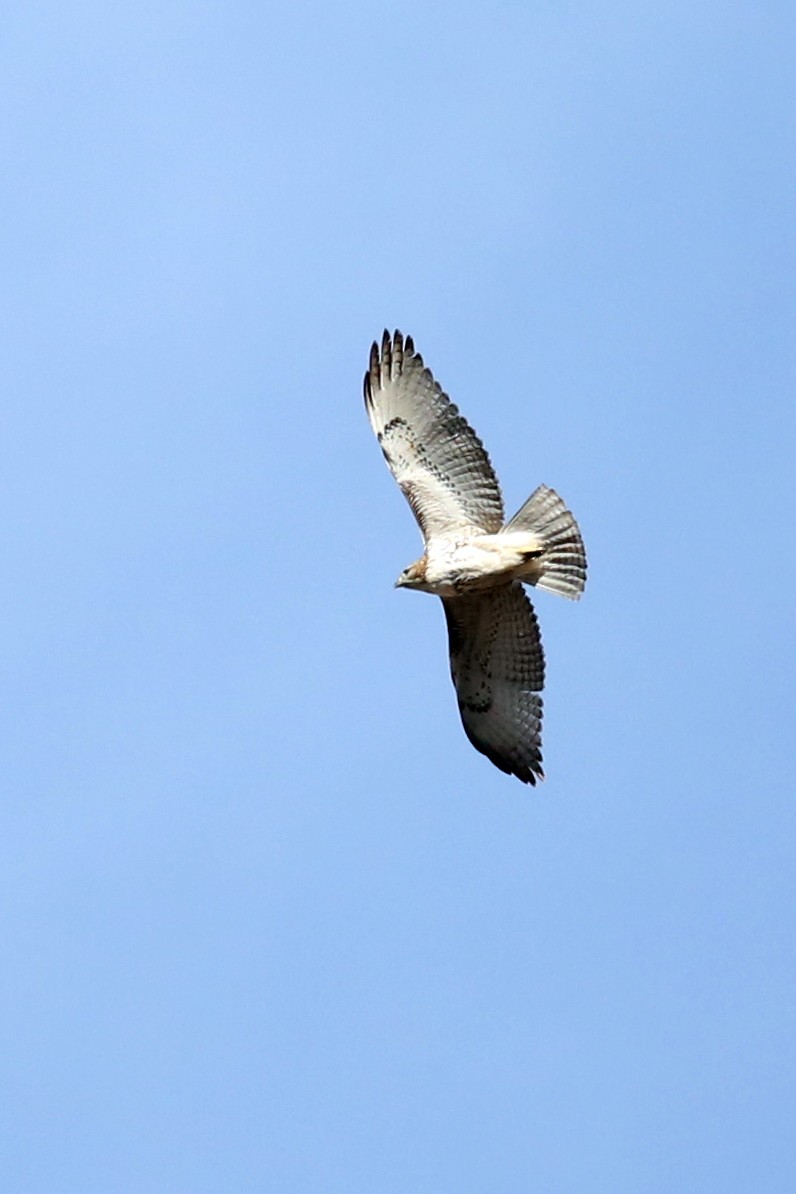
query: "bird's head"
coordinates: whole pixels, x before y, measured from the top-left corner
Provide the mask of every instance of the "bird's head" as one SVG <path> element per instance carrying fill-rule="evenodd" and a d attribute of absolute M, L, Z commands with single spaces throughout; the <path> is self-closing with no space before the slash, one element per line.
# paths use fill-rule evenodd
<path fill-rule="evenodd" d="M 395 583 L 395 588 L 409 588 L 420 589 L 424 587 L 426 575 L 425 559 L 420 559 L 405 569 L 400 575 Z"/>

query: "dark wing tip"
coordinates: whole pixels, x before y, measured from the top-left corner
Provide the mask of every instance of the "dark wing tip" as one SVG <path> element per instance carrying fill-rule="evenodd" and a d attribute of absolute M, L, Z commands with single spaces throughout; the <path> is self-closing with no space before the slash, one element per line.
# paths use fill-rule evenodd
<path fill-rule="evenodd" d="M 512 757 L 512 752 L 502 750 L 487 739 L 481 736 L 472 724 L 468 723 L 462 703 L 458 702 L 464 731 L 472 746 L 483 755 L 497 768 L 504 773 L 514 776 L 522 782 L 534 786 L 545 778 L 542 762 L 541 741 L 525 743 L 521 759 Z M 541 719 L 543 702 L 539 697 L 539 715 Z"/>
<path fill-rule="evenodd" d="M 545 775 L 542 765 L 542 756 L 539 748 L 533 751 L 533 757 L 525 763 L 517 763 L 505 754 L 501 754 L 486 744 L 467 733 L 472 745 L 502 772 L 515 777 L 524 783 L 534 786 L 545 779 Z"/>
<path fill-rule="evenodd" d="M 379 378 L 379 345 L 374 341 L 371 346 L 370 352 L 368 369 L 365 373 L 363 383 L 363 389 L 366 408 L 369 410 L 373 407 L 373 389 L 374 383 L 378 384 Z"/>
<path fill-rule="evenodd" d="M 539 782 L 545 781 L 545 774 L 542 767 L 541 758 L 532 764 L 528 769 L 517 769 L 513 771 L 514 775 L 523 782 L 534 786 Z"/>
<path fill-rule="evenodd" d="M 382 335 L 381 346 L 381 359 L 382 373 L 386 380 L 390 380 L 395 374 L 399 374 L 403 353 L 403 335 L 397 328 L 391 337 L 389 330 L 385 328 Z"/>
<path fill-rule="evenodd" d="M 541 753 L 539 757 L 532 760 L 527 765 L 519 765 L 507 760 L 499 761 L 497 757 L 488 756 L 493 763 L 506 773 L 515 777 L 524 783 L 534 786 L 545 779 L 545 775 L 542 765 Z"/>
<path fill-rule="evenodd" d="M 386 383 L 403 373 L 404 362 L 411 360 L 423 369 L 422 357 L 415 350 L 411 336 L 404 337 L 400 330 L 396 329 L 392 334 L 385 328 L 382 334 L 381 343 L 373 341 L 370 351 L 369 366 L 364 379 L 364 394 L 366 406 L 371 407 L 373 403 L 375 390 L 383 388 Z"/>

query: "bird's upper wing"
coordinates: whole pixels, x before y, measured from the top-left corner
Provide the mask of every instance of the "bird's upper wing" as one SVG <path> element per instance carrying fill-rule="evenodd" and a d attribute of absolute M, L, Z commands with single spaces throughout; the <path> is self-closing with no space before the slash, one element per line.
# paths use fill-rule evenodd
<path fill-rule="evenodd" d="M 396 331 L 392 338 L 385 330 L 380 348 L 375 342 L 371 349 L 369 369 L 364 378 L 364 394 L 368 415 L 390 469 L 409 502 L 426 540 L 469 526 L 494 534 L 502 527 L 504 511 L 498 482 L 487 454 L 479 438 L 439 386 L 415 349 L 411 339 Z"/>
<path fill-rule="evenodd" d="M 500 769 L 530 784 L 544 778 L 541 749 L 542 698 L 539 694 L 544 686 L 544 657 L 535 612 L 521 584 L 515 582 L 481 593 L 443 600 L 449 634 L 450 664 L 464 729 L 472 744 Z"/>

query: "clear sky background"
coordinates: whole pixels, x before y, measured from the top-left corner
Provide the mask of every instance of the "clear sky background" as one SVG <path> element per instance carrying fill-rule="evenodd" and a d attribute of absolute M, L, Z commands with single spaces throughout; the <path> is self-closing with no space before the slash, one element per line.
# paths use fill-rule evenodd
<path fill-rule="evenodd" d="M 380 1194 L 790 1192 L 796 1187 L 794 516 L 796 252 L 796 10 L 792 3 L 243 3 L 34 3 L 7 8 L 0 43 L 2 145 L 2 621 L 4 678 L 0 1006 L 3 1188 L 18 1194 Z M 499 773 L 464 740 L 449 679 L 443 615 L 436 599 L 391 588 L 421 540 L 368 428 L 360 391 L 370 343 L 385 325 L 406 331 L 487 444 L 513 511 L 540 481 L 557 487 L 579 518 L 590 555 L 590 584 L 579 606 L 537 595 L 548 659 L 544 786 L 534 791 Z"/>

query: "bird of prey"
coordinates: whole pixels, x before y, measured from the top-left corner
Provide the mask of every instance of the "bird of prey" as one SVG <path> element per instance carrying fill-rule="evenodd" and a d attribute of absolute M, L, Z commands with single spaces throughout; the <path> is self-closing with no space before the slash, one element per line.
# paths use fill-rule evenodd
<path fill-rule="evenodd" d="M 536 615 L 523 587 L 525 583 L 575 600 L 580 597 L 586 580 L 586 556 L 578 524 L 557 493 L 542 484 L 506 523 L 499 484 L 483 444 L 435 380 L 408 336 L 384 332 L 380 346 L 374 341 L 364 382 L 365 407 L 386 461 L 417 519 L 426 545 L 422 556 L 401 573 L 395 586 L 436 594 L 442 599 L 448 630 L 451 674 L 465 731 L 472 745 L 500 769 L 531 785 L 543 779 L 541 734 L 544 658 Z"/>

